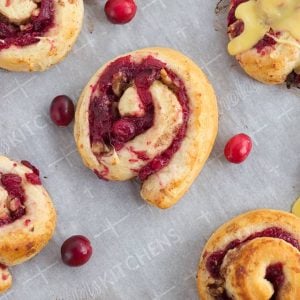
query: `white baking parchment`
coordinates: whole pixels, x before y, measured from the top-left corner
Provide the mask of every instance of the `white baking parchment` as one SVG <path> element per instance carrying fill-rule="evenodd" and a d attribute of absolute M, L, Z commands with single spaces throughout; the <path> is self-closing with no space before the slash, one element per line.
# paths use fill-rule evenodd
<path fill-rule="evenodd" d="M 43 73 L 20 74 L 0 71 L 0 152 L 16 160 L 27 159 L 40 168 L 45 186 L 53 198 L 58 214 L 58 224 L 54 238 L 43 251 L 29 262 L 11 268 L 14 280 L 13 287 L 1 300 L 82 300 L 86 299 L 139 300 L 189 300 L 198 299 L 195 278 L 200 252 L 206 240 L 217 227 L 230 218 L 248 210 L 262 207 L 289 210 L 292 203 L 300 194 L 300 130 L 300 90 L 294 89 L 289 90 L 284 86 L 269 86 L 258 83 L 245 75 L 233 58 L 229 57 L 226 51 L 227 44 L 225 10 L 215 14 L 216 0 L 137 0 L 138 12 L 132 23 L 121 26 L 111 24 L 106 20 L 103 10 L 105 1 L 86 0 L 85 5 L 85 16 L 83 30 L 72 52 L 62 63 Z M 182 51 L 200 65 L 214 85 L 218 97 L 219 111 L 219 132 L 214 149 L 202 172 L 189 191 L 175 207 L 165 211 L 151 207 L 143 202 L 139 196 L 139 184 L 134 181 L 116 183 L 100 181 L 93 173 L 84 167 L 76 150 L 72 134 L 73 126 L 64 129 L 56 127 L 49 119 L 49 104 L 56 95 L 65 94 L 77 100 L 81 91 L 89 79 L 102 64 L 118 55 L 147 46 L 167 46 Z M 60 257 L 60 247 L 63 241 L 72 234 L 82 234 L 90 238 L 94 251 L 92 258 L 87 264 L 79 268 L 70 268 L 62 263 Z M 254 148 L 248 160 L 239 166 L 225 162 L 223 155 L 224 144 L 231 136 L 243 131 L 253 138 Z"/>

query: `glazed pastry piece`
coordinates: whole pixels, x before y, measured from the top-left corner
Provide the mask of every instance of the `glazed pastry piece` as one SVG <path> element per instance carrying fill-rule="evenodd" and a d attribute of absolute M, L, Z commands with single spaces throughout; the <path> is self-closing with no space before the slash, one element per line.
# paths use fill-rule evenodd
<path fill-rule="evenodd" d="M 228 33 L 231 40 L 228 46 L 228 50 L 231 55 L 234 55 L 246 73 L 257 80 L 269 84 L 280 84 L 286 81 L 290 85 L 300 86 L 300 25 L 299 21 L 300 17 L 299 4 L 299 0 L 231 0 L 231 5 L 228 17 Z"/>
<path fill-rule="evenodd" d="M 40 252 L 52 236 L 55 228 L 56 220 L 56 213 L 51 200 L 45 189 L 42 187 L 38 170 L 25 160 L 21 163 L 15 162 L 5 157 L 0 156 L 0 253 L 0 293 L 4 292 L 12 285 L 12 278 L 8 270 L 8 267 L 25 262 Z"/>
<path fill-rule="evenodd" d="M 83 0 L 0 0 L 0 67 L 12 71 L 42 71 L 59 62 L 65 57 L 72 47 L 76 40 L 82 26 L 83 12 Z"/>
<path fill-rule="evenodd" d="M 213 146 L 217 131 L 217 109 L 215 95 L 213 89 L 203 73 L 192 61 L 179 52 L 170 49 L 160 48 L 149 48 L 132 52 L 117 58 L 103 66 L 92 78 L 84 90 L 77 106 L 75 121 L 75 137 L 78 149 L 86 166 L 94 171 L 100 178 L 108 180 L 126 180 L 137 177 L 142 181 L 141 196 L 148 202 L 161 208 L 167 208 L 175 204 L 188 189 L 202 168 Z"/>
<path fill-rule="evenodd" d="M 284 300 L 293 300 L 300 299 L 300 218 L 285 212 L 265 209 L 248 212 L 233 219 L 219 228 L 209 239 L 202 253 L 198 274 L 198 286 L 199 294 L 202 300 L 267 300 L 271 299 Z"/>

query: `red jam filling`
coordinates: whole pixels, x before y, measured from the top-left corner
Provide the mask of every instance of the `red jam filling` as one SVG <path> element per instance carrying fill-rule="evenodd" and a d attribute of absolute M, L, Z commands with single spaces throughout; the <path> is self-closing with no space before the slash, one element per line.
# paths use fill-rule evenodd
<path fill-rule="evenodd" d="M 236 22 L 237 20 L 235 16 L 235 12 L 237 8 L 240 4 L 249 1 L 247 0 L 231 0 L 231 7 L 229 12 L 228 15 L 227 19 L 228 25 L 229 26 Z"/>
<path fill-rule="evenodd" d="M 28 182 L 29 182 L 34 185 L 41 185 L 41 181 L 39 175 L 40 173 L 38 169 L 29 162 L 25 160 L 22 160 L 21 163 L 25 166 L 32 170 L 32 173 L 26 173 L 25 176 Z"/>
<path fill-rule="evenodd" d="M 0 15 L 0 51 L 8 48 L 12 46 L 16 46 L 21 47 L 30 45 L 38 42 L 40 37 L 44 35 L 54 24 L 54 0 L 41 0 L 39 8 L 39 14 L 36 16 L 31 16 L 31 17 L 26 24 L 18 25 L 13 24 Z"/>
<path fill-rule="evenodd" d="M 278 227 L 271 227 L 259 232 L 254 233 L 242 241 L 238 239 L 231 242 L 222 250 L 216 251 L 209 255 L 206 261 L 206 267 L 211 276 L 215 279 L 221 279 L 221 275 L 220 270 L 224 259 L 229 250 L 236 248 L 242 245 L 247 242 L 257 238 L 265 237 L 269 237 L 281 239 L 287 242 L 296 248 L 300 251 L 300 245 L 297 239 L 296 239 L 289 233 Z M 266 279 L 270 281 L 273 285 L 275 293 L 276 295 L 284 280 L 284 276 L 281 263 L 269 266 L 266 271 Z M 224 293 L 216 298 L 218 300 L 225 300 L 229 299 L 225 291 Z"/>
<path fill-rule="evenodd" d="M 239 36 L 244 30 L 244 24 L 242 20 L 237 20 L 235 16 L 235 12 L 237 8 L 240 4 L 249 1 L 247 0 L 231 0 L 232 6 L 229 12 L 227 20 L 228 22 L 228 26 L 231 26 L 230 31 L 231 37 L 233 38 Z M 268 34 L 267 34 L 253 47 L 256 48 L 257 52 L 261 54 L 264 54 L 264 49 L 267 47 L 271 47 L 275 45 L 277 43 L 270 35 L 278 36 L 279 34 L 278 32 L 276 33 L 271 29 Z"/>
<path fill-rule="evenodd" d="M 26 199 L 24 190 L 22 186 L 22 179 L 19 175 L 13 174 L 3 174 L 1 177 L 1 183 L 3 187 L 7 192 L 11 200 L 8 206 L 8 211 L 5 215 L 0 217 L 0 227 L 11 223 L 25 215 L 26 211 L 24 204 Z"/>
<path fill-rule="evenodd" d="M 26 209 L 24 204 L 26 200 L 25 192 L 22 186 L 22 179 L 19 175 L 15 174 L 7 173 L 9 174 L 1 174 L 1 184 L 3 188 L 7 191 L 9 197 L 9 201 L 6 205 L 7 210 L 4 214 L 0 216 L 0 227 L 11 223 L 20 218 L 26 214 Z M 34 185 L 41 185 L 41 181 L 39 175 L 39 170 L 29 162 L 24 160 L 20 162 L 27 167 L 32 170 L 32 173 L 25 173 L 26 181 Z M 25 220 L 25 226 L 28 221 L 30 222 L 30 220 Z M 15 163 L 14 166 L 18 166 Z"/>
<path fill-rule="evenodd" d="M 183 81 L 172 71 L 166 67 L 166 64 L 150 56 L 147 57 L 139 63 L 133 62 L 130 55 L 118 59 L 110 64 L 101 75 L 96 85 L 91 88 L 93 89 L 89 109 L 90 144 L 98 142 L 113 146 L 116 150 L 120 150 L 126 142 L 143 133 L 153 125 L 154 117 L 154 109 L 152 96 L 149 90 L 154 81 L 161 79 L 161 72 L 164 68 L 175 87 L 174 91 L 181 106 L 183 114 L 183 122 L 170 146 L 139 170 L 137 170 L 139 178 L 143 181 L 153 174 L 169 164 L 172 157 L 178 150 L 186 133 L 189 116 L 188 96 Z M 145 113 L 142 117 L 121 117 L 116 107 L 120 99 L 113 90 L 113 80 L 118 76 L 121 80 L 121 85 L 127 87 L 134 83 Z M 135 153 L 144 160 L 148 160 L 146 159 L 145 153 Z M 98 174 L 99 178 L 103 177 L 103 174 Z"/>
<path fill-rule="evenodd" d="M 269 266 L 266 271 L 265 279 L 272 283 L 274 289 L 274 293 L 271 298 L 270 300 L 274 300 L 278 298 L 277 297 L 278 292 L 283 284 L 285 279 L 283 270 L 283 266 L 282 263 L 278 263 Z"/>
<path fill-rule="evenodd" d="M 33 173 L 26 173 L 25 176 L 28 182 L 29 182 L 34 185 L 41 185 L 41 181 L 39 176 L 37 174 Z"/>

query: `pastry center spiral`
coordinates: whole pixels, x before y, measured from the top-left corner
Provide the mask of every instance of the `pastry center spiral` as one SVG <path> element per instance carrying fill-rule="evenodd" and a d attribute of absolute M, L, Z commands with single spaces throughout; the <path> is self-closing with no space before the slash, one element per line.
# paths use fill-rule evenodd
<path fill-rule="evenodd" d="M 252 296 L 254 291 L 257 299 L 268 300 L 272 297 L 274 299 L 281 294 L 281 290 L 285 285 L 296 286 L 299 284 L 300 274 L 299 266 L 300 260 L 300 255 L 299 250 L 282 240 L 270 238 L 261 238 L 253 240 L 239 248 L 235 248 L 228 253 L 225 258 L 221 270 L 222 274 L 225 279 L 225 287 L 227 291 L 231 291 L 231 297 L 236 300 L 242 292 L 245 298 Z M 287 295 L 293 295 L 293 291 L 285 291 L 285 299 L 293 299 Z M 284 272 L 285 269 L 289 270 L 289 276 L 285 279 Z M 280 251 L 274 251 L 274 249 L 280 249 Z"/>
<path fill-rule="evenodd" d="M 26 214 L 26 210 L 25 203 L 27 199 L 26 193 L 25 191 L 26 187 L 23 187 L 24 184 L 41 185 L 39 174 L 39 170 L 27 161 L 21 161 L 22 164 L 31 170 L 30 172 L 24 174 L 25 178 L 13 173 L 0 173 L 0 227 L 14 222 L 19 219 Z"/>
<path fill-rule="evenodd" d="M 37 43 L 40 39 L 54 24 L 54 0 L 38 0 L 34 1 L 30 0 L 0 0 L 0 50 L 7 49 L 13 46 L 22 47 Z"/>
<path fill-rule="evenodd" d="M 116 60 L 103 71 L 96 85 L 92 87 L 92 92 L 89 110 L 90 143 L 93 153 L 102 164 L 109 167 L 97 176 L 103 178 L 110 172 L 122 172 L 122 179 L 128 179 L 138 175 L 141 180 L 147 179 L 152 174 L 158 171 L 168 164 L 172 157 L 178 150 L 186 133 L 189 116 L 188 98 L 183 81 L 161 61 L 149 56 L 137 62 L 133 60 L 128 56 Z"/>
<path fill-rule="evenodd" d="M 22 179 L 19 175 L 13 174 L 1 174 L 0 198 L 0 226 L 2 226 L 11 223 L 20 218 L 27 212 L 24 205 L 26 199 L 25 192 L 22 186 Z"/>
<path fill-rule="evenodd" d="M 206 263 L 206 267 L 211 276 L 215 279 L 214 283 L 208 287 L 211 295 L 221 300 L 235 299 L 235 295 L 228 295 L 226 290 L 235 290 L 238 286 L 244 288 L 246 283 L 252 282 L 249 277 L 253 276 L 253 282 L 256 282 L 266 294 L 263 295 L 257 299 L 271 299 L 272 295 L 280 293 L 281 287 L 284 281 L 284 273 L 282 270 L 289 254 L 296 257 L 300 264 L 300 246 L 297 240 L 289 233 L 278 227 L 271 227 L 259 232 L 254 233 L 243 240 L 233 240 L 223 249 L 209 254 Z M 278 242 L 282 247 L 282 251 L 286 256 L 279 255 L 273 250 Z M 262 281 L 267 287 L 267 293 L 257 280 L 261 280 L 262 277 L 266 279 Z M 258 267 L 249 271 L 247 266 L 252 263 Z M 240 281 L 244 279 L 243 283 L 237 283 L 233 277 L 237 277 Z M 261 243 L 265 243 L 264 247 L 257 247 Z"/>
<path fill-rule="evenodd" d="M 39 11 L 37 10 L 38 6 L 34 1 L 30 0 L 1 0 L 0 3 L 0 14 L 6 18 L 12 23 L 17 24 L 22 24 L 25 22 L 29 20 L 32 15 L 38 15 Z"/>

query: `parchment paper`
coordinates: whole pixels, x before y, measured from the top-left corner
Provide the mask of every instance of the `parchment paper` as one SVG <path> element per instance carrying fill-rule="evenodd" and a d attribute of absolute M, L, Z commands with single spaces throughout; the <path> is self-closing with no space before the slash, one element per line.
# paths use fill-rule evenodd
<path fill-rule="evenodd" d="M 300 145 L 299 133 L 300 113 L 300 90 L 262 85 L 247 77 L 226 51 L 227 41 L 225 23 L 225 11 L 215 15 L 216 0 L 137 0 L 138 12 L 134 20 L 126 26 L 116 26 L 106 21 L 103 10 L 105 1 L 87 0 L 85 4 L 85 18 L 84 27 L 76 45 L 65 61 L 45 73 L 37 74 L 19 74 L 0 71 L 0 152 L 14 159 L 27 159 L 40 168 L 45 186 L 53 197 L 58 213 L 58 224 L 56 234 L 45 250 L 29 262 L 12 268 L 14 281 L 13 288 L 0 300 L 74 300 L 80 299 L 168 300 L 198 299 L 195 278 L 200 252 L 206 240 L 217 227 L 230 218 L 247 210 L 264 207 L 289 210 L 292 203 L 300 193 L 299 177 Z M 213 83 L 217 93 L 220 115 L 219 134 L 212 154 L 201 174 L 179 204 L 170 210 L 162 211 L 147 205 L 139 198 L 139 185 L 134 181 L 115 183 L 99 181 L 93 173 L 84 167 L 74 145 L 71 126 L 66 129 L 58 128 L 49 121 L 48 112 L 50 101 L 57 95 L 65 93 L 76 100 L 89 79 L 103 63 L 122 53 L 147 46 L 168 46 L 182 51 L 200 65 Z M 82 234 L 90 238 L 95 251 L 89 263 L 80 268 L 71 268 L 63 265 L 60 259 L 60 247 L 63 241 L 72 234 Z M 223 158 L 223 147 L 228 138 L 240 132 L 248 133 L 254 140 L 254 149 L 248 160 L 242 165 L 229 164 Z"/>

